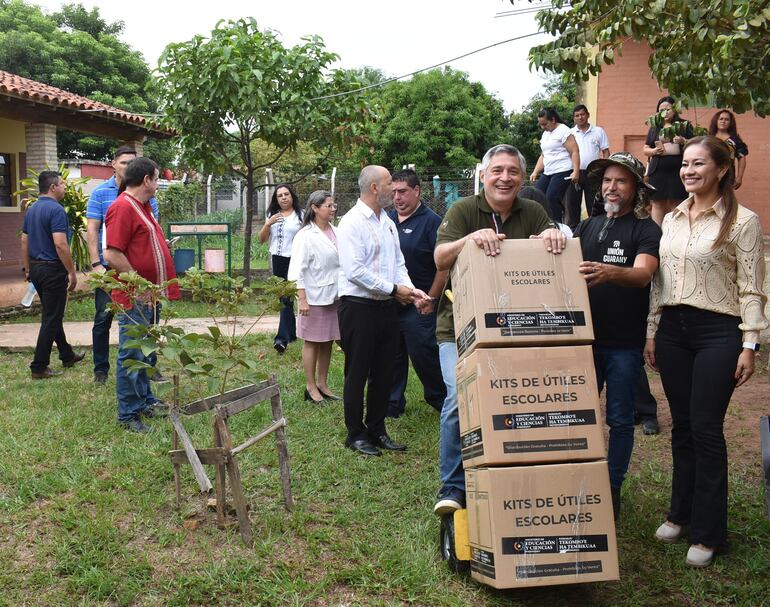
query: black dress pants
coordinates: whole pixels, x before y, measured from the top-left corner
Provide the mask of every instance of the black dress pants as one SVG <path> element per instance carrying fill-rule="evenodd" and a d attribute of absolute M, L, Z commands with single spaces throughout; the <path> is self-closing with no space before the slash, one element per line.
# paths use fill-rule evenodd
<path fill-rule="evenodd" d="M 374 440 L 386 433 L 385 418 L 394 375 L 394 367 L 399 345 L 399 323 L 395 300 L 378 301 L 342 296 L 338 306 L 338 317 L 342 347 L 345 353 L 343 404 L 348 443 L 358 440 Z M 364 416 L 364 391 L 366 385 L 366 411 Z"/>
<path fill-rule="evenodd" d="M 42 310 L 41 323 L 33 360 L 30 366 L 32 372 L 42 372 L 49 365 L 52 346 L 56 343 L 60 360 L 64 362 L 72 360 L 74 356 L 74 352 L 67 340 L 63 329 L 63 318 L 67 301 L 68 274 L 63 264 L 59 262 L 34 262 L 30 263 L 29 276 L 40 298 Z"/>
<path fill-rule="evenodd" d="M 734 376 L 738 357 L 742 349 L 742 334 L 738 327 L 741 318 L 685 306 L 664 307 L 656 337 L 656 360 L 672 415 L 672 444 L 673 470 L 671 504 L 668 520 L 679 525 L 690 525 L 690 544 L 702 544 L 711 548 L 720 548 L 726 543 L 727 523 L 727 453 L 723 430 L 724 417 L 735 386 Z"/>
<path fill-rule="evenodd" d="M 591 218 L 594 203 L 597 192 L 587 178 L 586 170 L 580 169 L 580 177 L 577 189 L 572 183 L 568 186 L 565 194 L 566 216 L 569 226 L 573 231 L 581 220 L 581 211 L 583 196 L 585 192 L 585 203 L 587 216 Z"/>

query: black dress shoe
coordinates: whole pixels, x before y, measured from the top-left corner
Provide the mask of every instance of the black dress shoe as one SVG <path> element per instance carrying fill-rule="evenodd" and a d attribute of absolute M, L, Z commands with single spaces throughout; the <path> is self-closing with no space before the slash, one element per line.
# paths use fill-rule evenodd
<path fill-rule="evenodd" d="M 67 361 L 62 361 L 62 366 L 66 368 L 71 368 L 77 363 L 81 361 L 85 358 L 85 352 L 80 352 L 78 353 L 74 353 L 73 358 Z"/>
<path fill-rule="evenodd" d="M 381 451 L 368 441 L 361 439 L 350 442 L 346 442 L 346 446 L 352 450 L 353 450 L 368 456 L 381 456 Z"/>
<path fill-rule="evenodd" d="M 121 422 L 120 425 L 125 429 L 131 432 L 142 434 L 152 432 L 152 428 L 148 426 L 143 423 L 138 419 L 133 419 L 126 422 Z"/>
<path fill-rule="evenodd" d="M 319 391 L 321 395 L 322 395 L 324 399 L 335 401 L 340 401 L 343 399 L 342 398 L 336 395 L 324 392 L 324 391 L 319 388 Z"/>
<path fill-rule="evenodd" d="M 161 401 L 157 401 L 144 409 L 140 412 L 140 416 L 150 419 L 163 418 L 168 417 L 168 405 Z"/>
<path fill-rule="evenodd" d="M 285 344 L 279 343 L 275 343 L 274 345 L 274 349 L 276 350 L 279 355 L 283 355 L 287 349 L 287 345 Z"/>
<path fill-rule="evenodd" d="M 305 401 L 309 401 L 314 403 L 317 404 L 323 404 L 324 400 L 323 398 L 319 400 L 314 399 L 307 389 L 305 389 L 304 398 Z"/>
<path fill-rule="evenodd" d="M 31 371 L 31 377 L 36 380 L 41 379 L 47 379 L 59 376 L 64 373 L 61 371 L 55 371 L 47 367 L 41 371 Z"/>
<path fill-rule="evenodd" d="M 392 451 L 406 451 L 407 449 L 406 445 L 397 443 L 390 438 L 387 434 L 383 434 L 373 441 L 374 444 L 384 449 Z"/>

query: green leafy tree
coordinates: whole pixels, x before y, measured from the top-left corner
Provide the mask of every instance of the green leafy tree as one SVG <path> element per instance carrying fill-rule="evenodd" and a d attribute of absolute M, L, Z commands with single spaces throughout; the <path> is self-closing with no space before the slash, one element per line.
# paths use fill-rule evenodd
<path fill-rule="evenodd" d="M 613 63 L 625 39 L 647 42 L 651 48 L 650 69 L 660 86 L 669 90 L 675 97 L 693 103 L 702 102 L 708 94 L 716 107 L 731 107 L 739 113 L 751 109 L 762 117 L 770 111 L 770 55 L 767 51 L 770 38 L 770 6 L 766 0 L 658 0 L 641 2 L 637 0 L 553 0 L 549 9 L 538 12 L 536 18 L 542 30 L 558 37 L 554 41 L 532 48 L 529 55 L 531 64 L 550 71 L 571 73 L 585 80 L 599 72 L 604 65 Z"/>
<path fill-rule="evenodd" d="M 244 264 L 244 273 L 249 276 L 253 215 L 258 171 L 279 161 L 283 155 L 303 141 L 328 154 L 335 148 L 349 143 L 361 134 L 360 127 L 368 112 L 360 95 L 329 96 L 358 88 L 350 74 L 328 68 L 339 57 L 325 49 L 322 39 L 315 36 L 303 38 L 303 43 L 291 48 L 285 48 L 273 31 L 260 30 L 255 19 L 242 19 L 237 21 L 220 21 L 208 39 L 198 35 L 188 42 L 169 45 L 164 51 L 159 68 L 163 84 L 162 95 L 167 124 L 176 129 L 184 160 L 209 172 L 221 174 L 232 171 L 245 180 L 247 191 Z M 257 158 L 252 146 L 260 140 L 274 147 L 276 152 L 273 158 Z"/>
<path fill-rule="evenodd" d="M 508 123 L 502 103 L 487 91 L 482 84 L 470 81 L 465 72 L 444 68 L 416 75 L 407 82 L 392 82 L 370 92 L 378 118 L 370 128 L 371 144 L 359 147 L 353 155 L 354 161 L 360 166 L 373 163 L 392 168 L 412 163 L 420 167 L 472 167 L 490 146 L 505 140 Z"/>
<path fill-rule="evenodd" d="M 576 86 L 567 77 L 552 77 L 546 82 L 544 93 L 536 93 L 520 111 L 510 113 L 510 134 L 509 141 L 521 151 L 528 163 L 528 169 L 530 173 L 541 153 L 540 142 L 542 131 L 538 124 L 538 112 L 547 107 L 552 107 L 556 109 L 561 117 L 568 125 L 572 126 L 572 110 L 576 102 Z"/>
<path fill-rule="evenodd" d="M 129 111 L 143 113 L 156 111 L 155 82 L 142 55 L 117 38 L 123 31 L 123 22 L 109 23 L 101 18 L 97 7 L 89 11 L 79 4 L 64 5 L 58 13 L 46 14 L 38 7 L 19 0 L 0 0 L 0 66 L 5 70 Z M 115 140 L 59 129 L 57 138 L 60 157 L 87 157 L 107 160 L 118 144 Z M 164 142 L 157 151 L 169 145 Z"/>

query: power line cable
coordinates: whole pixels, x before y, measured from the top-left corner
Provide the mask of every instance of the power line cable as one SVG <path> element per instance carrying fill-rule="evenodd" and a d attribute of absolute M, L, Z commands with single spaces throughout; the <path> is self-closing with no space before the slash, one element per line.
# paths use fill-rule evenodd
<path fill-rule="evenodd" d="M 383 86 L 392 82 L 400 80 L 420 73 L 428 71 L 490 49 L 505 44 L 527 38 L 543 34 L 545 32 L 536 32 L 518 36 L 482 47 L 426 67 L 398 76 L 389 78 L 380 82 L 365 86 L 357 89 L 311 98 L 306 101 L 310 102 L 341 97 L 361 93 L 365 91 Z M 162 117 L 166 115 L 162 114 L 127 112 L 135 115 L 145 117 Z M 103 109 L 77 109 L 81 112 L 106 112 L 109 110 Z"/>
<path fill-rule="evenodd" d="M 340 97 L 358 93 L 371 89 L 383 86 L 391 82 L 397 81 L 423 72 L 428 71 L 492 48 L 515 41 L 534 36 L 543 34 L 545 32 L 536 32 L 519 36 L 492 44 L 463 54 L 446 60 L 424 68 L 419 69 L 406 74 L 390 78 L 383 81 L 353 90 L 316 97 L 309 99 L 309 102 Z"/>

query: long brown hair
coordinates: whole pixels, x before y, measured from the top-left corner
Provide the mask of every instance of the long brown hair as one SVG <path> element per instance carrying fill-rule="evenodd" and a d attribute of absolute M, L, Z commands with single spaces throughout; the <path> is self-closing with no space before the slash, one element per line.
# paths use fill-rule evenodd
<path fill-rule="evenodd" d="M 718 168 L 727 168 L 726 172 L 719 182 L 718 187 L 724 210 L 719 232 L 712 248 L 713 250 L 725 243 L 737 216 L 738 204 L 733 186 L 734 180 L 734 171 L 730 147 L 723 141 L 711 135 L 707 136 L 699 136 L 689 139 L 685 145 L 684 150 L 693 145 L 700 145 L 706 149 Z"/>

